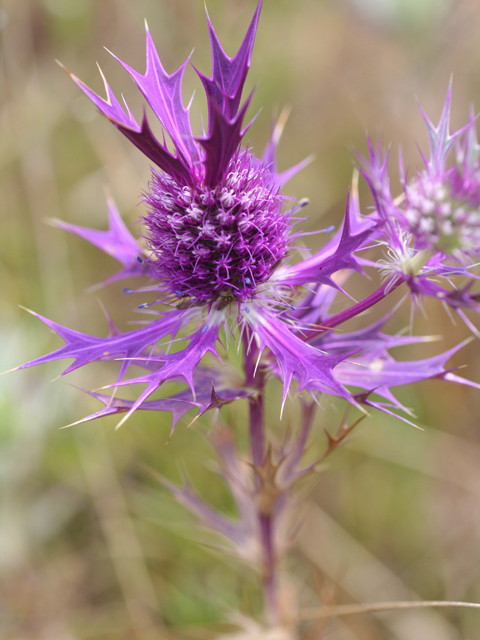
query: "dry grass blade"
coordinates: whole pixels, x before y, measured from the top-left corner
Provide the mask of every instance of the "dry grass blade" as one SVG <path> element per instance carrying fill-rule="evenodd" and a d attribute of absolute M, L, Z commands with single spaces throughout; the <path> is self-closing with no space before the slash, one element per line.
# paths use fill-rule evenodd
<path fill-rule="evenodd" d="M 480 603 L 449 601 L 391 601 L 366 604 L 352 604 L 331 606 L 327 606 L 320 608 L 301 610 L 299 615 L 302 620 L 312 620 L 316 619 L 367 613 L 373 613 L 385 611 L 390 611 L 402 609 L 423 608 L 439 608 L 444 607 L 473 608 L 480 609 Z"/>

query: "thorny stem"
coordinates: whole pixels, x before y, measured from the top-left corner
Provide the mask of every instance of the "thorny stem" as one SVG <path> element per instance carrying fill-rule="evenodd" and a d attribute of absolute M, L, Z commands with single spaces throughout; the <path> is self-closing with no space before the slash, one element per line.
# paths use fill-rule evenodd
<path fill-rule="evenodd" d="M 387 281 L 372 294 L 360 302 L 337 314 L 329 318 L 322 322 L 322 328 L 328 329 L 333 328 L 347 321 L 372 307 L 390 294 L 404 282 L 404 279 L 400 278 L 392 284 L 391 280 Z"/>
<path fill-rule="evenodd" d="M 256 394 L 249 398 L 250 440 L 252 464 L 254 468 L 261 468 L 266 459 L 264 411 L 264 398 L 265 376 L 261 367 L 256 368 L 259 350 L 248 328 L 244 335 L 244 349 L 246 385 L 257 390 Z M 274 523 L 274 514 L 262 512 L 259 501 L 259 508 L 257 512 L 259 525 L 260 545 L 262 552 L 262 575 L 267 623 L 272 626 L 278 623 L 279 616 L 278 605 L 278 582 L 276 573 L 277 563 L 277 554 L 275 548 Z M 262 479 L 255 471 L 255 487 L 259 495 L 262 490 Z"/>
<path fill-rule="evenodd" d="M 325 433 L 327 437 L 327 444 L 324 452 L 319 459 L 315 461 L 315 466 L 317 466 L 324 462 L 338 447 L 342 445 L 347 437 L 355 428 L 359 424 L 365 419 L 365 415 L 362 416 L 349 426 L 348 421 L 348 410 L 347 410 L 337 433 L 334 437 L 325 428 Z"/>
<path fill-rule="evenodd" d="M 251 335 L 251 330 L 247 329 L 244 334 L 245 380 L 246 386 L 257 390 L 256 394 L 249 398 L 250 433 L 251 443 L 252 463 L 256 466 L 261 466 L 265 457 L 264 411 L 264 401 L 263 394 L 265 383 L 264 375 L 262 369 L 255 371 L 259 352 L 257 346 Z"/>
<path fill-rule="evenodd" d="M 268 515 L 259 514 L 259 522 L 260 526 L 262 547 L 264 556 L 263 561 L 263 583 L 267 622 L 273 626 L 278 623 L 278 589 L 276 571 L 276 555 L 274 546 L 273 523 L 273 517 Z"/>
<path fill-rule="evenodd" d="M 261 366 L 257 367 L 259 352 L 257 345 L 252 339 L 251 330 L 247 329 L 243 337 L 245 380 L 246 386 L 256 389 L 257 393 L 249 399 L 250 441 L 252 465 L 255 471 L 255 488 L 258 499 L 257 506 L 259 541 L 262 556 L 261 560 L 264 597 L 267 624 L 273 627 L 280 623 L 280 614 L 278 598 L 278 553 L 275 547 L 275 536 L 274 532 L 276 499 L 272 499 L 268 492 L 272 489 L 268 483 L 271 459 L 265 443 L 264 400 L 265 376 Z M 301 430 L 298 449 L 292 460 L 292 470 L 298 463 L 304 450 L 314 415 L 314 402 L 310 405 L 304 405 L 303 418 L 303 429 Z M 339 446 L 359 421 L 349 427 L 346 415 L 336 436 L 332 436 L 327 433 L 328 441 L 327 447 L 320 460 L 316 461 L 315 466 L 322 461 Z M 390 293 L 384 285 L 368 299 L 359 304 L 367 308 Z"/>
<path fill-rule="evenodd" d="M 265 444 L 264 421 L 264 406 L 263 390 L 259 392 L 258 397 L 249 398 L 250 435 L 251 445 L 252 463 L 256 466 L 261 466 L 265 457 Z"/>

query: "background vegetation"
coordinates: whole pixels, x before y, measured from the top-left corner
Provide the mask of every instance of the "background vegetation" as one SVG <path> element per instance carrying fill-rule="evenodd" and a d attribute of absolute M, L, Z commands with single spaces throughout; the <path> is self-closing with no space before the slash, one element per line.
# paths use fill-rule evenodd
<path fill-rule="evenodd" d="M 170 416 L 137 414 L 117 433 L 114 419 L 58 430 L 97 409 L 93 400 L 60 380 L 49 383 L 63 368 L 57 363 L 0 378 L 0 636 L 7 640 L 137 640 L 214 637 L 233 610 L 252 616 L 260 609 L 255 577 L 224 561 L 214 548 L 193 543 L 205 535 L 192 526 L 192 519 L 146 474 L 146 465 L 179 482 L 181 465 L 209 501 L 229 511 L 231 498 L 212 471 L 212 453 L 206 439 L 209 416 L 187 431 L 188 415 L 166 446 L 170 430 Z M 197 0 L 4 0 L 0 4 L 0 230 L 1 333 L 0 369 L 7 370 L 58 346 L 59 339 L 17 305 L 23 305 L 78 330 L 104 333 L 106 326 L 99 299 L 124 331 L 138 302 L 124 296 L 116 285 L 92 293 L 85 290 L 114 272 L 115 264 L 82 241 L 44 224 L 49 217 L 103 229 L 106 224 L 105 185 L 110 188 L 125 218 L 133 224 L 141 210 L 138 198 L 148 179 L 148 162 L 105 121 L 54 63 L 56 57 L 97 91 L 103 90 L 94 60 L 98 60 L 117 95 L 122 91 L 135 114 L 142 103 L 123 69 L 103 50 L 104 45 L 139 70 L 144 68 L 143 18 L 147 19 L 166 69 L 174 70 L 196 46 L 192 62 L 203 71 L 210 67 L 204 4 Z M 292 182 L 289 194 L 310 198 L 308 231 L 340 221 L 352 168 L 352 149 L 365 150 L 365 129 L 393 141 L 393 161 L 400 143 L 411 172 L 420 166 L 415 142 L 425 149 L 426 139 L 415 96 L 434 120 L 439 116 L 450 76 L 454 73 L 453 126 L 465 123 L 471 101 L 480 109 L 480 11 L 476 0 L 265 0 L 248 86 L 258 85 L 250 113 L 263 108 L 248 137 L 258 151 L 267 141 L 272 112 L 286 104 L 293 108 L 279 156 L 283 169 L 313 152 L 317 159 Z M 310 507 L 288 566 L 302 607 L 317 603 L 318 592 L 339 602 L 420 598 L 480 600 L 480 392 L 432 380 L 398 394 L 414 409 L 425 432 L 376 414 L 363 423 L 358 437 L 330 460 L 329 467 L 309 489 Z M 403 612 L 346 618 L 312 630 L 311 638 L 423 640 L 456 640 L 479 637 L 480 613 L 457 611 Z M 236 51 L 255 6 L 254 0 L 208 0 L 208 11 L 228 53 Z M 468 335 L 461 325 L 454 326 L 441 306 L 427 305 L 427 317 L 415 317 L 415 331 L 444 336 L 445 349 Z M 92 389 L 114 378 L 111 367 L 98 365 L 70 376 L 67 382 Z M 343 408 L 327 402 L 317 419 L 313 449 L 322 447 L 324 427 L 336 428 Z M 469 365 L 462 375 L 480 382 L 478 339 L 458 355 L 454 363 Z M 197 88 L 193 117 L 198 131 L 205 106 L 194 70 L 187 71 L 185 100 Z M 279 438 L 296 419 L 292 408 L 280 424 L 275 400 L 278 389 L 272 384 L 271 428 Z M 240 443 L 246 439 L 244 411 L 225 407 L 222 419 L 235 427 Z M 393 331 L 406 327 L 410 310 L 404 307 L 389 328 Z M 365 285 L 352 279 L 350 291 L 357 299 L 366 293 Z M 371 204 L 362 186 L 364 211 Z"/>

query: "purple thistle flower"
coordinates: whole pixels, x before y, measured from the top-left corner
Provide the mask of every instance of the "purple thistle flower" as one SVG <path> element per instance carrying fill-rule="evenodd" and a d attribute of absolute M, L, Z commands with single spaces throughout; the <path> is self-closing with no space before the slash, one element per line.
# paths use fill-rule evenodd
<path fill-rule="evenodd" d="M 391 192 L 387 166 L 388 152 L 384 155 L 381 144 L 374 146 L 369 140 L 369 159 L 361 158 L 362 172 L 374 196 L 375 210 L 371 217 L 377 224 L 377 229 L 372 235 L 386 250 L 385 259 L 374 262 L 360 259 L 360 264 L 379 268 L 387 282 L 387 292 L 406 281 L 415 301 L 424 296 L 435 297 L 453 309 L 474 332 L 478 332 L 463 312 L 464 307 L 479 311 L 478 296 L 469 292 L 472 283 L 478 278 L 472 271 L 480 255 L 480 175 L 479 148 L 475 126 L 475 118 L 472 113 L 468 124 L 452 134 L 449 133 L 451 90 L 450 84 L 439 123 L 436 128 L 421 109 L 428 131 L 430 154 L 428 158 L 421 155 L 426 168 L 410 179 L 406 177 L 401 156 L 400 164 L 403 192 L 395 199 Z M 459 289 L 454 284 L 455 276 L 464 276 L 470 280 L 470 284 Z M 438 285 L 437 278 L 442 278 L 446 286 Z"/>
<path fill-rule="evenodd" d="M 86 335 L 41 318 L 67 342 L 63 348 L 22 366 L 26 367 L 62 358 L 75 358 L 64 373 L 95 360 L 122 359 L 120 374 L 114 387 L 136 383 L 148 385 L 135 402 L 115 401 L 101 413 L 128 410 L 124 420 L 136 409 L 147 408 L 146 400 L 164 381 L 182 377 L 190 388 L 190 400 L 198 406 L 201 396 L 195 369 L 207 351 L 217 355 L 216 345 L 222 326 L 226 334 L 249 335 L 259 343 L 261 353 L 266 347 L 279 359 L 285 398 L 293 378 L 303 387 L 315 378 L 353 402 L 350 393 L 335 381 L 332 371 L 339 361 L 308 345 L 291 331 L 291 319 L 285 313 L 294 309 L 295 285 L 320 282 L 338 287 L 330 275 L 343 268 L 358 268 L 353 252 L 365 241 L 369 230 L 353 228 L 349 213 L 342 228 L 322 250 L 306 262 L 289 267 L 284 261 L 298 234 L 292 232 L 293 216 L 305 203 L 285 211 L 286 198 L 279 190 L 308 160 L 282 173 L 277 172 L 275 153 L 284 123 L 281 117 L 261 160 L 239 145 L 247 128 L 243 124 L 250 97 L 241 105 L 241 97 L 250 62 L 262 2 L 260 0 L 241 47 L 232 59 L 224 53 L 207 15 L 213 61 L 211 78 L 199 73 L 208 101 L 208 129 L 202 137 L 194 137 L 181 96 L 182 79 L 188 60 L 170 76 L 164 70 L 147 29 L 147 67 L 143 75 L 123 63 L 174 144 L 175 152 L 154 138 L 145 115 L 140 126 L 127 107 L 125 113 L 104 78 L 107 100 L 100 98 L 75 76 L 69 75 L 101 112 L 157 166 L 143 198 L 148 210 L 143 219 L 149 255 L 145 255 L 122 222 L 112 201 L 109 205 L 110 228 L 106 233 L 56 221 L 57 225 L 92 242 L 120 262 L 123 270 L 109 281 L 131 276 L 149 276 L 154 284 L 140 290 L 156 292 L 155 302 L 142 304 L 141 308 L 162 302 L 174 310 L 151 311 L 159 317 L 142 329 L 124 333 L 115 330 L 104 339 Z M 182 334 L 189 342 L 186 348 L 173 354 L 152 347 L 169 336 L 172 341 Z M 147 369 L 146 375 L 131 379 L 122 379 L 132 362 Z"/>
<path fill-rule="evenodd" d="M 99 109 L 155 166 L 143 198 L 147 211 L 143 217 L 147 254 L 125 226 L 113 202 L 109 200 L 109 231 L 98 231 L 57 221 L 55 225 L 82 237 L 121 262 L 122 270 L 102 284 L 134 276 L 149 277 L 149 285 L 136 290 L 156 296 L 153 301 L 140 304 L 140 310 L 162 303 L 162 310 L 148 309 L 154 320 L 138 329 L 121 333 L 109 318 L 109 336 L 101 338 L 72 330 L 37 315 L 66 341 L 63 347 L 19 367 L 23 368 L 60 359 L 74 358 L 63 374 L 97 360 L 121 360 L 118 378 L 109 388 L 141 383 L 146 387 L 133 402 L 91 393 L 106 406 L 84 420 L 111 414 L 125 414 L 119 426 L 137 409 L 166 410 L 173 414 L 173 426 L 192 407 L 200 413 L 252 394 L 250 372 L 246 382 L 223 376 L 199 364 L 208 352 L 218 357 L 217 343 L 232 336 L 245 344 L 246 352 L 283 381 L 283 404 L 294 379 L 300 390 L 337 395 L 356 405 L 365 404 L 390 412 L 387 407 L 368 399 L 374 387 L 397 408 L 402 408 L 391 395 L 388 387 L 444 373 L 424 366 L 415 377 L 402 374 L 389 359 L 388 376 L 367 375 L 363 369 L 349 365 L 352 358 L 368 359 L 375 350 L 388 360 L 387 348 L 405 343 L 396 338 L 386 346 L 384 335 L 371 329 L 336 340 L 332 328 L 364 311 L 386 295 L 391 288 L 415 276 L 415 286 L 437 287 L 424 272 L 436 260 L 434 272 L 453 273 L 436 256 L 423 261 L 415 275 L 409 270 L 389 280 L 383 288 L 364 301 L 335 316 L 328 316 L 328 309 L 343 280 L 339 272 L 361 271 L 366 261 L 355 256 L 372 239 L 386 237 L 392 251 L 401 252 L 403 211 L 390 195 L 385 157 L 370 145 L 370 164 L 365 173 L 376 199 L 377 213 L 362 218 L 355 187 L 348 199 L 343 225 L 320 250 L 304 261 L 291 262 L 291 250 L 301 233 L 292 231 L 296 213 L 308 202 L 301 201 L 289 210 L 281 188 L 309 159 L 281 173 L 277 170 L 276 151 L 286 117 L 280 116 L 261 160 L 240 144 L 248 127 L 243 124 L 251 96 L 241 103 L 262 4 L 260 0 L 243 42 L 234 58 L 226 56 L 207 16 L 213 62 L 211 78 L 198 72 L 206 93 L 208 108 L 208 130 L 200 137 L 194 137 L 181 95 L 183 74 L 189 59 L 170 76 L 163 68 L 147 28 L 147 68 L 143 75 L 119 61 L 131 76 L 174 145 L 174 153 L 155 138 L 144 115 L 140 126 L 126 105 L 124 111 L 104 78 L 107 100 L 98 96 L 72 73 L 71 78 Z M 458 135 L 448 136 L 449 95 L 439 128 L 431 128 L 432 160 L 427 170 L 442 178 L 449 175 L 444 159 Z M 469 137 L 460 163 L 472 185 L 478 172 L 477 142 Z M 148 400 L 165 381 L 183 379 L 189 388 L 167 399 Z M 456 309 L 473 304 L 474 296 L 465 289 L 461 296 L 440 290 Z M 146 374 L 133 378 L 124 377 L 132 363 L 146 370 Z M 187 347 L 171 353 L 169 345 L 179 339 L 187 340 Z M 348 390 L 346 384 L 366 391 L 362 395 Z M 414 245 L 413 251 L 421 256 L 422 249 Z"/>
<path fill-rule="evenodd" d="M 437 250 L 446 255 L 450 254 L 461 260 L 465 256 L 480 255 L 480 194 L 478 190 L 480 183 L 480 175 L 478 171 L 478 154 L 474 116 L 467 126 L 450 135 L 449 126 L 451 91 L 450 85 L 439 124 L 435 128 L 422 109 L 421 112 L 427 126 L 430 149 L 430 157 L 428 161 L 424 158 L 426 169 L 408 183 L 403 179 L 405 199 L 400 216 L 401 224 L 415 237 L 417 246 Z M 448 158 L 456 142 L 466 130 L 469 134 L 464 142 L 460 143 L 453 166 L 448 167 Z"/>
<path fill-rule="evenodd" d="M 260 1 L 243 42 L 235 57 L 231 59 L 224 53 L 207 14 L 213 65 L 211 79 L 198 72 L 207 95 L 209 117 L 207 134 L 196 139 L 192 134 L 188 110 L 183 105 L 181 95 L 182 77 L 189 59 L 171 76 L 163 68 L 150 35 L 147 29 L 147 65 L 145 74 L 140 74 L 119 59 L 137 85 L 175 146 L 175 155 L 153 137 L 145 115 L 140 127 L 127 108 L 127 117 L 105 81 L 107 102 L 98 96 L 71 74 L 72 79 L 112 123 L 162 170 L 153 169 L 149 190 L 143 195 L 149 211 L 144 218 L 150 255 L 148 262 L 163 291 L 177 297 L 188 297 L 192 303 L 222 303 L 222 299 L 244 301 L 251 299 L 259 286 L 268 279 L 275 266 L 284 258 L 293 238 L 290 234 L 290 214 L 282 211 L 284 200 L 279 191 L 281 177 L 276 173 L 272 159 L 258 160 L 248 150 L 240 150 L 240 143 L 249 126 L 242 126 L 251 95 L 241 107 L 241 97 L 248 70 L 262 3 Z"/>
<path fill-rule="evenodd" d="M 451 90 L 450 85 L 438 126 L 434 126 L 420 107 L 428 131 L 430 154 L 428 159 L 421 155 L 426 168 L 408 181 L 400 158 L 403 194 L 394 200 L 391 194 L 387 170 L 388 153 L 384 156 L 379 146 L 375 150 L 370 143 L 370 161 L 364 160 L 364 174 L 374 195 L 379 218 L 386 223 L 385 227 L 393 248 L 405 246 L 405 240 L 398 240 L 399 234 L 410 234 L 408 240 L 413 251 L 427 250 L 431 255 L 437 253 L 443 257 L 452 257 L 462 264 L 467 264 L 469 256 L 480 256 L 480 166 L 478 160 L 479 150 L 475 127 L 475 119 L 472 114 L 469 124 L 452 134 L 449 133 Z M 457 153 L 453 154 L 454 144 L 457 143 Z M 455 155 L 453 162 L 449 162 L 450 155 Z M 391 237 L 397 235 L 397 242 Z"/>

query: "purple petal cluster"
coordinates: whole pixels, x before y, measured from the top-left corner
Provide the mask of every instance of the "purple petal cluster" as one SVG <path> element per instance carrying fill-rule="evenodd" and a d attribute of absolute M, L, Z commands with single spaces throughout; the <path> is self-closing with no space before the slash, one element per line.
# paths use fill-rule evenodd
<path fill-rule="evenodd" d="M 408 229 L 415 237 L 422 246 L 435 248 L 446 254 L 461 255 L 478 255 L 480 251 L 480 212 L 478 206 L 456 193 L 453 185 L 446 181 L 436 180 L 425 174 L 405 186 L 405 207 L 402 217 L 402 221 Z"/>
<path fill-rule="evenodd" d="M 453 134 L 449 135 L 449 124 L 451 93 L 450 86 L 438 127 L 434 127 L 424 112 L 422 114 L 427 125 L 430 147 L 430 159 L 425 161 L 426 168 L 409 182 L 403 179 L 405 199 L 399 217 L 406 229 L 413 234 L 418 245 L 438 251 L 446 255 L 451 255 L 461 260 L 468 256 L 480 256 L 480 177 L 478 157 L 479 151 L 475 125 L 475 119 L 473 115 L 467 125 Z M 457 142 L 456 154 L 452 149 Z"/>
<path fill-rule="evenodd" d="M 387 283 L 387 292 L 406 282 L 414 299 L 419 300 L 424 296 L 435 297 L 450 307 L 476 332 L 473 326 L 463 312 L 464 307 L 479 312 L 477 295 L 470 293 L 470 288 L 477 277 L 474 271 L 480 252 L 480 177 L 479 148 L 473 114 L 466 126 L 450 135 L 449 131 L 451 89 L 450 85 L 438 126 L 434 126 L 422 110 L 428 133 L 430 152 L 428 158 L 422 155 L 425 168 L 408 180 L 401 160 L 400 165 L 402 192 L 397 196 L 392 195 L 388 173 L 388 153 L 384 154 L 380 143 L 375 147 L 369 140 L 369 158 L 361 158 L 362 172 L 372 192 L 375 203 L 375 212 L 369 217 L 376 221 L 377 229 L 373 236 L 384 249 L 384 258 L 375 262 L 361 260 L 362 265 L 378 267 Z M 470 284 L 455 285 L 458 275 L 468 279 Z"/>
<path fill-rule="evenodd" d="M 151 256 L 150 262 L 156 277 L 167 286 L 171 293 L 203 303 L 212 302 L 220 298 L 224 305 L 232 301 L 247 301 L 254 297 L 258 286 L 267 280 L 274 269 L 286 255 L 291 227 L 288 213 L 282 211 L 283 200 L 275 183 L 268 165 L 259 161 L 247 150 L 240 150 L 230 161 L 225 179 L 215 189 L 205 185 L 183 186 L 170 176 L 153 170 L 150 188 L 145 196 L 148 212 L 144 219 Z"/>
<path fill-rule="evenodd" d="M 387 162 L 388 154 L 383 155 L 381 147 L 374 148 L 371 144 L 369 160 L 363 159 L 364 173 L 375 199 L 378 218 L 384 222 L 389 243 L 394 248 L 405 245 L 405 240 L 400 239 L 400 234 L 409 234 L 408 241 L 415 252 L 422 249 L 441 256 L 454 258 L 460 263 L 466 263 L 469 257 L 480 255 L 480 169 L 478 160 L 479 148 L 477 140 L 474 118 L 464 127 L 450 135 L 449 130 L 451 91 L 450 86 L 439 123 L 436 128 L 422 110 L 429 137 L 430 155 L 428 159 L 422 156 L 426 168 L 408 180 L 402 162 L 400 167 L 402 178 L 403 194 L 395 198 L 391 195 L 388 177 Z"/>

